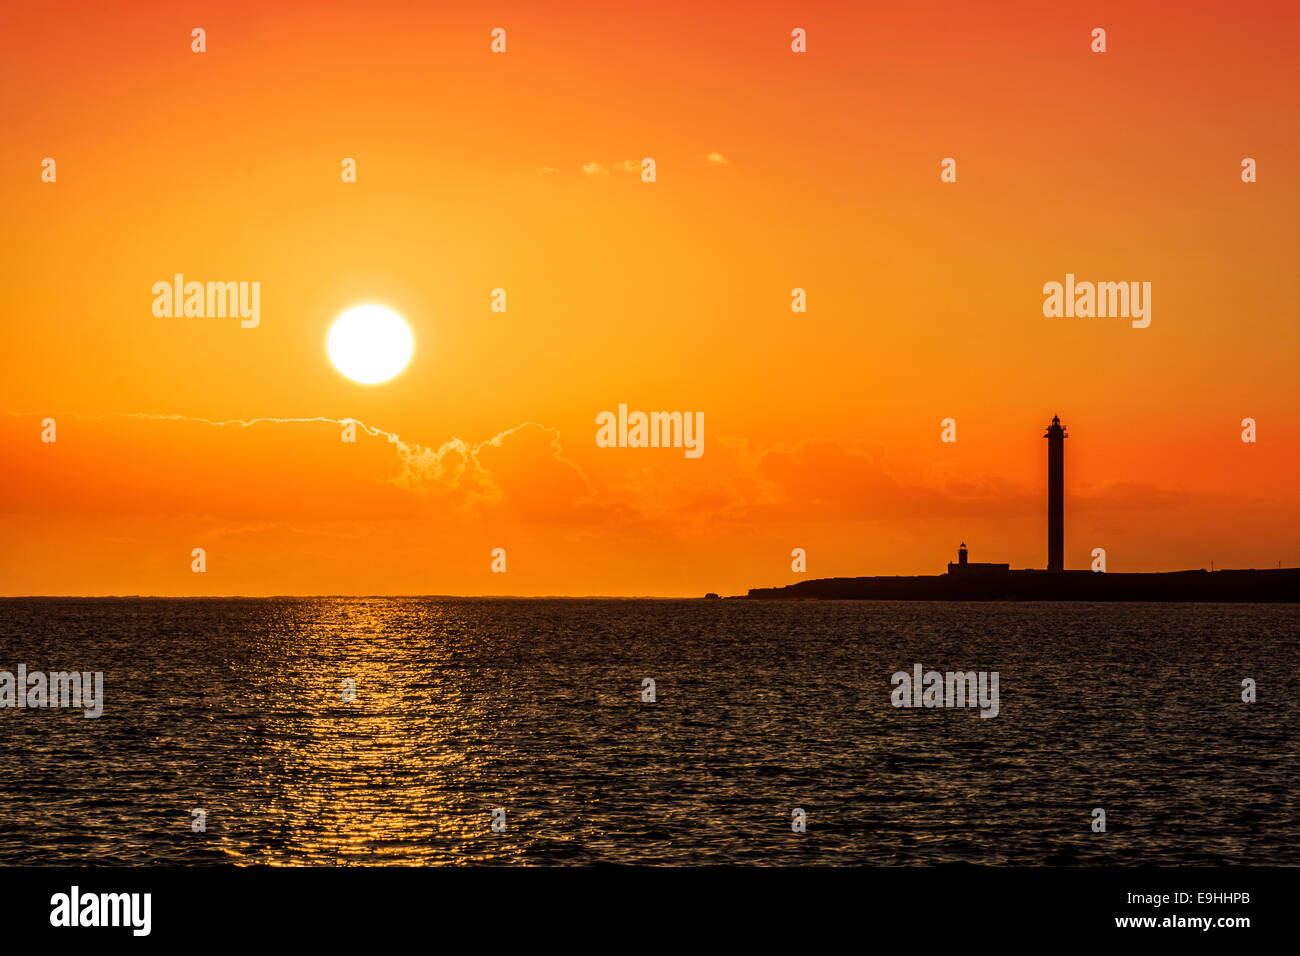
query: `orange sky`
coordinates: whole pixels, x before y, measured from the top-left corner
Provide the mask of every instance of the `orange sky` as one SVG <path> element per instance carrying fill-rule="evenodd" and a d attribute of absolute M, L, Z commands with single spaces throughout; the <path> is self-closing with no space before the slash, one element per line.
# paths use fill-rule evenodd
<path fill-rule="evenodd" d="M 1300 174 L 1300 13 L 1294 4 L 908 4 L 875 11 L 862 4 L 466 4 L 434 12 L 416 3 L 157 4 L 82 3 L 6 9 L 0 37 L 0 196 L 5 214 L 0 339 L 0 592 L 7 594 L 203 594 L 380 593 L 689 595 L 792 582 L 791 548 L 808 550 L 808 576 L 939 573 L 964 538 L 975 560 L 1045 564 L 1045 424 L 1058 413 L 1071 432 L 1066 448 L 1066 566 L 1081 568 L 1104 546 L 1110 571 L 1300 565 L 1297 218 Z M 409 319 L 417 346 L 411 366 L 387 385 L 357 386 L 330 366 L 323 341 L 335 316 L 360 302 L 384 303 Z M 1151 281 L 1153 322 L 1042 316 L 1042 286 L 1070 272 L 1082 279 Z M 261 282 L 261 321 L 153 317 L 151 286 L 179 272 L 194 280 Z M 597 448 L 595 415 L 618 407 L 704 412 L 706 450 Z M 209 422 L 353 417 L 389 435 L 346 445 L 332 422 Z M 656 183 L 617 167 L 651 156 Z M 358 183 L 339 182 L 342 158 L 357 158 Z M 808 53 L 790 52 L 791 28 L 808 30 Z M 505 27 L 509 52 L 491 54 L 489 32 Z M 1090 30 L 1107 29 L 1107 53 L 1090 53 Z M 958 182 L 940 183 L 942 158 L 957 159 Z M 793 287 L 807 289 L 808 313 L 790 312 Z M 207 573 L 190 571 L 192 548 L 208 550 Z M 1245 416 L 1258 421 L 1258 443 L 1239 440 Z M 1258 183 L 1240 182 L 1245 156 L 1258 161 Z M 207 53 L 190 52 L 194 26 L 207 29 Z M 508 312 L 489 311 L 494 287 L 507 289 Z M 943 418 L 957 420 L 958 442 L 940 443 Z M 507 573 L 490 572 L 494 547 L 507 549 Z M 42 158 L 57 160 L 57 182 L 41 183 Z M 57 443 L 39 440 L 45 416 L 57 420 Z"/>

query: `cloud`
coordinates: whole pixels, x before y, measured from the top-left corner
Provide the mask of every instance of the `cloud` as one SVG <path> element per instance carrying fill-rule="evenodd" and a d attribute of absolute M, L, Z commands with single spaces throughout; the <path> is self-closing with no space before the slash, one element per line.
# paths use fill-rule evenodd
<path fill-rule="evenodd" d="M 589 176 L 596 175 L 605 175 L 613 171 L 619 171 L 633 173 L 639 172 L 641 168 L 641 162 L 633 159 L 627 159 L 611 163 L 591 162 L 584 164 L 582 168 L 584 173 Z"/>
<path fill-rule="evenodd" d="M 1070 494 L 1070 508 L 1077 513 L 1140 512 L 1145 514 L 1153 511 L 1177 509 L 1188 503 L 1192 495 L 1182 489 L 1161 488 L 1148 483 L 1129 481 L 1119 481 L 1083 488 Z"/>
<path fill-rule="evenodd" d="M 448 517 L 480 514 L 489 509 L 524 517 L 540 515 L 578 517 L 593 491 L 581 469 L 564 455 L 558 430 L 535 422 L 524 422 L 477 443 L 453 437 L 436 446 L 422 444 L 356 419 L 323 417 L 226 419 L 144 412 L 102 413 L 50 412 L 37 415 L 7 411 L 13 423 L 3 428 L 4 443 L 23 457 L 23 466 L 0 476 L 0 491 L 32 506 L 38 500 L 53 510 L 123 508 L 137 512 L 199 509 L 228 516 L 303 515 L 337 512 L 354 516 L 387 517 L 432 511 Z M 53 417 L 59 424 L 58 457 L 36 439 L 40 426 L 22 419 Z M 342 441 L 348 425 L 355 425 L 356 443 Z"/>
<path fill-rule="evenodd" d="M 0 494 L 18 508 L 156 513 L 201 511 L 252 524 L 278 518 L 313 518 L 337 513 L 361 520 L 415 515 L 473 522 L 491 518 L 543 525 L 562 523 L 607 535 L 639 535 L 692 526 L 738 527 L 812 521 L 909 521 L 977 517 L 1005 519 L 1037 513 L 1041 490 L 1000 476 L 934 476 L 889 465 L 882 450 L 823 439 L 782 447 L 756 447 L 741 439 L 717 435 L 700 461 L 684 468 L 677 457 L 602 452 L 579 442 L 580 465 L 565 451 L 558 428 L 525 421 L 478 442 L 455 437 L 427 445 L 356 419 L 324 417 L 226 419 L 140 412 L 92 414 L 49 412 L 60 423 L 58 455 L 36 441 L 37 425 L 17 422 L 3 431 L 15 465 L 0 477 Z M 1188 504 L 1186 493 L 1130 482 L 1074 490 L 1069 503 L 1073 514 L 1175 510 Z M 341 443 L 341 433 L 354 423 L 358 443 Z M 152 430 L 160 425 L 176 426 L 161 436 Z M 87 423 L 117 420 L 101 429 Z"/>
<path fill-rule="evenodd" d="M 729 165 L 731 161 L 717 151 L 701 154 L 701 157 L 710 163 L 722 165 Z"/>

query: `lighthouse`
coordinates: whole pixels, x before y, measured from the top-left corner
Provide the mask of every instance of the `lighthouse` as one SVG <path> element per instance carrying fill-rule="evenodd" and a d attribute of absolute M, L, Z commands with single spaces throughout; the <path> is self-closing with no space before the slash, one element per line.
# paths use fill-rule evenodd
<path fill-rule="evenodd" d="M 1045 435 L 1048 440 L 1048 559 L 1047 570 L 1058 572 L 1064 570 L 1063 561 L 1063 443 L 1068 434 L 1055 415 Z"/>

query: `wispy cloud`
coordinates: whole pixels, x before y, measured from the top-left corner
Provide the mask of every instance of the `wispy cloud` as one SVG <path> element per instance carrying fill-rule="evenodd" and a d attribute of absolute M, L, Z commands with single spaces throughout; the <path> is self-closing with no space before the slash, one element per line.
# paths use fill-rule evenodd
<path fill-rule="evenodd" d="M 263 425 L 331 425 L 341 428 L 353 424 L 360 433 L 385 441 L 394 446 L 401 468 L 389 483 L 421 495 L 453 492 L 462 498 L 465 505 L 492 505 L 507 496 L 498 477 L 483 461 L 484 454 L 499 452 L 507 443 L 537 447 L 539 442 L 529 436 L 540 433 L 544 444 L 541 454 L 571 472 L 579 487 L 590 493 L 592 485 L 580 467 L 564 455 L 558 429 L 534 422 L 524 422 L 476 444 L 454 437 L 435 447 L 405 440 L 395 433 L 353 418 L 309 417 L 282 418 L 266 417 L 221 420 L 170 413 L 122 412 L 92 413 L 54 411 L 39 414 L 57 419 L 66 418 L 93 420 L 120 418 L 150 421 L 200 424 L 221 428 L 245 429 Z M 16 417 L 41 417 L 36 414 L 5 409 L 3 413 Z"/>
<path fill-rule="evenodd" d="M 641 161 L 633 159 L 626 159 L 610 163 L 594 162 L 585 163 L 582 167 L 584 173 L 589 176 L 598 175 L 606 175 L 613 171 L 636 173 L 641 170 Z"/>

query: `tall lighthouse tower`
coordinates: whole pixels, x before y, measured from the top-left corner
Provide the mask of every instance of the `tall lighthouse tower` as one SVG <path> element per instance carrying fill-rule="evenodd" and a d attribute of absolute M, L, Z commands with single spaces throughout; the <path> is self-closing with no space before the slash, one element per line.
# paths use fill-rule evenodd
<path fill-rule="evenodd" d="M 1063 561 L 1064 542 L 1063 537 L 1063 457 L 1064 439 L 1069 436 L 1055 415 L 1045 435 L 1048 440 L 1048 561 L 1047 570 L 1058 572 L 1064 570 Z"/>

